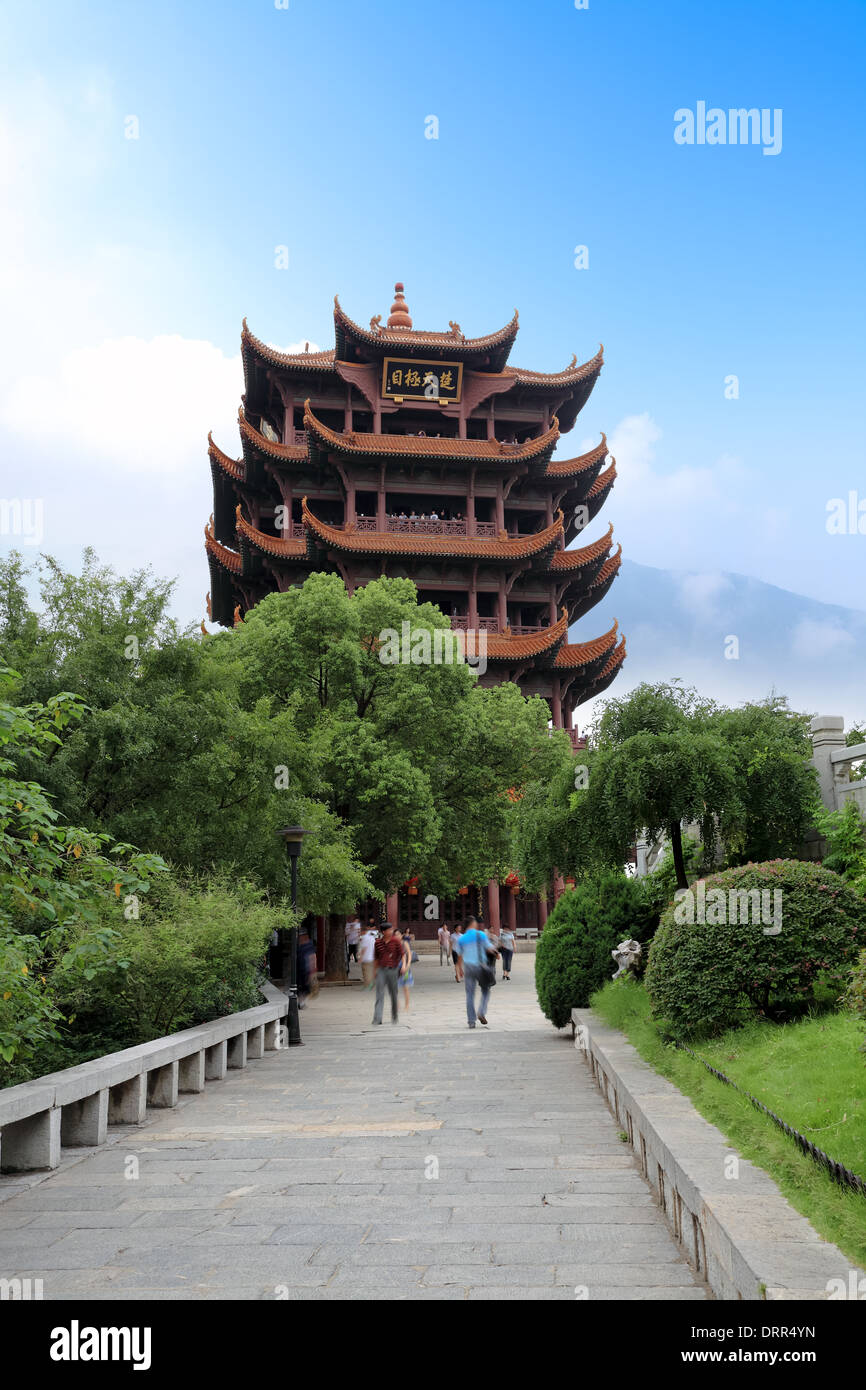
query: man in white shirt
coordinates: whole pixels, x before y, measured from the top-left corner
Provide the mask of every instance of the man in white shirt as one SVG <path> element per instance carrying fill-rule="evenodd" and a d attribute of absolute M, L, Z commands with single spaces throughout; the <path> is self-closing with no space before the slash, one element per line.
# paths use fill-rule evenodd
<path fill-rule="evenodd" d="M 440 966 L 443 964 L 443 955 L 444 957 L 444 962 L 448 963 L 450 959 L 450 934 L 447 924 L 443 923 L 438 930 Z"/>
<path fill-rule="evenodd" d="M 375 945 L 377 934 L 376 930 L 371 925 L 360 939 L 360 961 L 364 984 L 367 989 L 372 989 L 374 977 L 374 967 Z"/>
<path fill-rule="evenodd" d="M 345 929 L 346 945 L 346 972 L 348 976 L 351 958 L 358 962 L 358 945 L 361 934 L 361 923 L 356 917 L 347 921 Z"/>

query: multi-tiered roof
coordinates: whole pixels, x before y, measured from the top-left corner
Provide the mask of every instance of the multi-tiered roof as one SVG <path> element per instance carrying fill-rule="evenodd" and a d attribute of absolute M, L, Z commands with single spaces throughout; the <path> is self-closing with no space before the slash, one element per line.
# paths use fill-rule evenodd
<path fill-rule="evenodd" d="M 209 438 L 215 509 L 204 536 L 211 570 L 210 615 L 228 626 L 269 592 L 299 584 L 313 571 L 336 570 L 351 589 L 382 573 L 410 576 L 419 588 L 419 601 L 437 602 L 457 629 L 483 631 L 487 642 L 487 682 L 510 680 L 550 701 L 554 722 L 570 725 L 573 708 L 611 683 L 626 653 L 616 628 L 587 642 L 568 642 L 568 627 L 602 599 L 619 571 L 620 549 L 613 550 L 612 528 L 590 544 L 569 545 L 602 508 L 616 476 L 615 460 L 608 464 L 606 439 L 581 457 L 552 458 L 562 434 L 572 428 L 600 373 L 604 353 L 550 375 L 508 365 L 518 327 L 517 311 L 502 330 L 470 339 L 452 322 L 447 333 L 416 331 L 399 284 L 386 326 L 378 315 L 365 330 L 334 303 L 335 349 L 286 353 L 263 343 L 243 324 L 242 349 L 246 389 L 239 417 L 242 456 L 233 460 Z"/>

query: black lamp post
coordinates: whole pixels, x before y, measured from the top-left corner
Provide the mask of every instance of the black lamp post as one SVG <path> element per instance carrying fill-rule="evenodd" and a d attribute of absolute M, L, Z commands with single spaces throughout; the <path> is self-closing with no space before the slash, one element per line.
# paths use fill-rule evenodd
<path fill-rule="evenodd" d="M 293 925 L 288 932 L 289 975 L 288 1014 L 288 1046 L 301 1045 L 298 998 L 297 975 L 297 951 L 298 935 L 297 926 Z M 297 826 L 281 828 L 277 833 L 283 838 L 289 855 L 291 867 L 291 902 L 293 913 L 297 910 L 297 865 L 303 838 L 308 832 Z M 285 962 L 285 950 L 282 958 Z"/>

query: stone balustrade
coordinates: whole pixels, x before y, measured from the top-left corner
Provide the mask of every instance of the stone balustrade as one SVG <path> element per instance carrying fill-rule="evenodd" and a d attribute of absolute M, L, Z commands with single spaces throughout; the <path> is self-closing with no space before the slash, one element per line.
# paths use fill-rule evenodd
<path fill-rule="evenodd" d="M 862 815 L 866 816 L 866 779 L 852 782 L 849 775 L 851 764 L 866 757 L 866 743 L 849 746 L 845 742 L 844 718 L 840 716 L 817 716 L 811 722 L 810 729 L 813 747 L 812 763 L 818 774 L 821 798 L 826 808 L 832 811 L 843 809 L 848 800 L 854 800 Z"/>
<path fill-rule="evenodd" d="M 281 1046 L 280 1021 L 287 1013 L 288 999 L 272 985 L 264 986 L 267 1003 L 0 1091 L 0 1169 L 3 1173 L 55 1168 L 60 1164 L 61 1147 L 92 1147 L 106 1142 L 108 1124 L 141 1124 L 148 1108 L 175 1107 L 179 1094 L 203 1092 L 207 1081 L 224 1078 L 228 1069 L 244 1068 L 249 1061 Z"/>

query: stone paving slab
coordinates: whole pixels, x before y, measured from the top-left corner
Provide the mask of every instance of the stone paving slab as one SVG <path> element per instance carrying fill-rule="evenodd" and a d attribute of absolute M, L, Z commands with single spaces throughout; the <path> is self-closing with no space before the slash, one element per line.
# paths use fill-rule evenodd
<path fill-rule="evenodd" d="M 569 1034 L 555 1032 L 541 1016 L 535 1000 L 531 957 L 518 961 L 511 985 L 498 985 L 491 1000 L 489 1029 L 466 1029 L 462 989 L 433 956 L 419 961 L 409 1017 L 371 1028 L 372 997 L 363 988 L 324 990 L 300 1015 L 305 1047 L 267 1054 L 166 1111 L 149 1110 L 143 1127 L 112 1127 L 106 1147 L 65 1152 L 58 1171 L 0 1182 L 0 1275 L 43 1278 L 45 1298 L 130 1300 L 305 1299 L 344 1301 L 369 1297 L 399 1301 L 506 1299 L 703 1299 L 707 1292 L 684 1260 L 601 1097 L 575 1054 Z"/>

